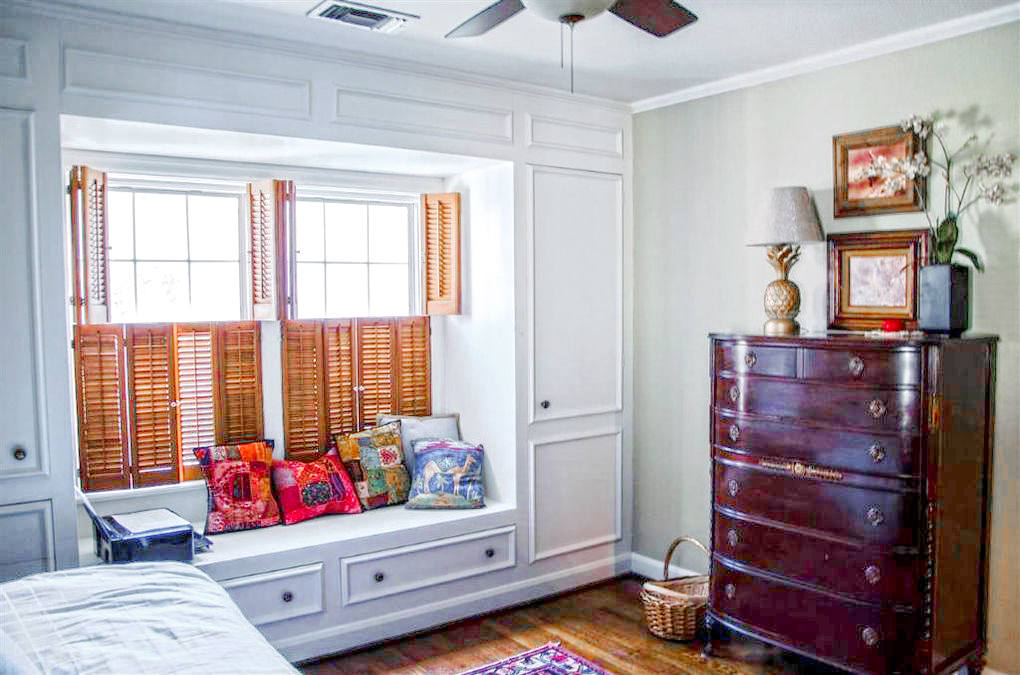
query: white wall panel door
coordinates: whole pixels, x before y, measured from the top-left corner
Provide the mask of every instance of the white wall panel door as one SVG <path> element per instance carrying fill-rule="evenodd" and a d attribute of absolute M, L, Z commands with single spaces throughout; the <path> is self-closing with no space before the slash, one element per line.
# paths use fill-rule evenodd
<path fill-rule="evenodd" d="M 530 165 L 533 270 L 532 297 L 532 372 L 531 421 L 619 411 L 622 407 L 622 263 L 623 181 L 620 175 Z"/>

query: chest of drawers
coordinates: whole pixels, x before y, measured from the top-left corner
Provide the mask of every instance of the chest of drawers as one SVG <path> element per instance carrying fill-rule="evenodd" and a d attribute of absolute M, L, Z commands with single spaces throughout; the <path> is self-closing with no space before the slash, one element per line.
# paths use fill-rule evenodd
<path fill-rule="evenodd" d="M 855 673 L 950 673 L 963 665 L 980 672 L 984 657 L 989 532 L 990 468 L 996 341 L 995 337 L 891 339 L 844 335 L 786 338 L 713 334 L 711 338 L 713 394 L 711 412 L 712 492 L 712 565 L 708 614 L 709 649 L 721 626 Z"/>

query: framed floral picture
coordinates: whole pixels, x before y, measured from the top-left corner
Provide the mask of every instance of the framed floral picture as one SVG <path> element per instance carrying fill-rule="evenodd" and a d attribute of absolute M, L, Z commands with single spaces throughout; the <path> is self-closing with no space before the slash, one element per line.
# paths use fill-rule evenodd
<path fill-rule="evenodd" d="M 875 232 L 863 232 L 828 235 L 829 329 L 868 330 L 881 328 L 886 319 L 902 320 L 906 329 L 916 329 L 918 279 L 920 267 L 928 262 L 930 235 L 928 228 L 918 229 Z"/>
<path fill-rule="evenodd" d="M 928 180 L 922 175 L 916 175 L 904 165 L 918 153 L 924 152 L 923 139 L 912 129 L 903 130 L 899 125 L 833 136 L 834 190 L 834 214 L 835 218 L 895 212 L 924 211 Z"/>

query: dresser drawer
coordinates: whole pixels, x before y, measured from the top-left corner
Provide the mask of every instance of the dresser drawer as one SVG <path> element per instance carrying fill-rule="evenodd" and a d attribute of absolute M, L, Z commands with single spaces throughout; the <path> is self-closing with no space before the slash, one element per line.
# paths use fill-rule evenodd
<path fill-rule="evenodd" d="M 780 523 L 805 528 L 854 540 L 866 545 L 916 547 L 918 539 L 918 494 L 853 486 L 834 481 L 763 470 L 747 463 L 727 462 L 717 459 L 714 466 L 714 492 L 716 505 L 738 513 L 762 517 Z"/>
<path fill-rule="evenodd" d="M 248 619 L 256 625 L 260 625 L 324 612 L 323 563 L 309 565 L 219 581 L 220 585 L 226 589 Z"/>
<path fill-rule="evenodd" d="M 793 347 L 752 346 L 739 342 L 723 342 L 716 346 L 716 370 L 761 375 L 795 377 L 797 373 L 797 349 Z"/>
<path fill-rule="evenodd" d="M 875 673 L 912 672 L 911 653 L 916 630 L 916 614 L 912 612 L 889 612 L 877 607 L 786 584 L 778 580 L 729 567 L 717 560 L 713 564 L 710 588 L 710 601 L 713 614 L 739 622 L 741 627 L 779 644 L 808 652 L 820 659 L 839 664 L 854 670 Z"/>
<path fill-rule="evenodd" d="M 890 389 L 848 387 L 792 380 L 760 379 L 738 376 L 734 377 L 717 377 L 715 381 L 714 404 L 717 410 L 747 413 L 870 430 L 894 432 L 919 432 L 920 392 L 914 388 Z"/>
<path fill-rule="evenodd" d="M 806 348 L 802 351 L 803 364 L 802 377 L 806 379 L 822 380 L 829 382 L 861 382 L 883 386 L 919 386 L 921 381 L 921 353 L 919 347 L 896 350 L 871 350 L 867 349 L 849 350 Z"/>
<path fill-rule="evenodd" d="M 427 543 L 342 559 L 340 563 L 343 604 L 347 605 L 376 599 L 398 593 L 408 592 L 434 585 L 515 566 L 515 527 L 506 527 Z"/>
<path fill-rule="evenodd" d="M 776 456 L 863 473 L 882 474 L 891 476 L 918 475 L 921 436 L 909 434 L 882 434 L 870 432 L 857 432 L 815 427 L 731 413 L 718 413 L 714 415 L 714 444 L 727 449 L 762 456 Z"/>
<path fill-rule="evenodd" d="M 917 607 L 920 603 L 921 564 L 917 556 L 896 556 L 887 551 L 870 547 L 857 547 L 757 523 L 716 511 L 714 518 L 714 550 L 716 554 L 744 564 L 798 581 L 818 586 L 874 603 L 895 603 Z"/>

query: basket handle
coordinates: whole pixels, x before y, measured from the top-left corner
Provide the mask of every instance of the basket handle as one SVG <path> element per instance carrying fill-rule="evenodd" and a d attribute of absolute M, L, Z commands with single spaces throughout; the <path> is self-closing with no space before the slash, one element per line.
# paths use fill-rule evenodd
<path fill-rule="evenodd" d="M 668 581 L 669 575 L 669 567 L 672 555 L 678 545 L 684 542 L 688 542 L 694 544 L 700 549 L 711 559 L 711 555 L 708 549 L 699 541 L 693 537 L 685 536 L 681 536 L 672 542 L 668 549 L 665 557 L 664 566 L 663 579 Z"/>

